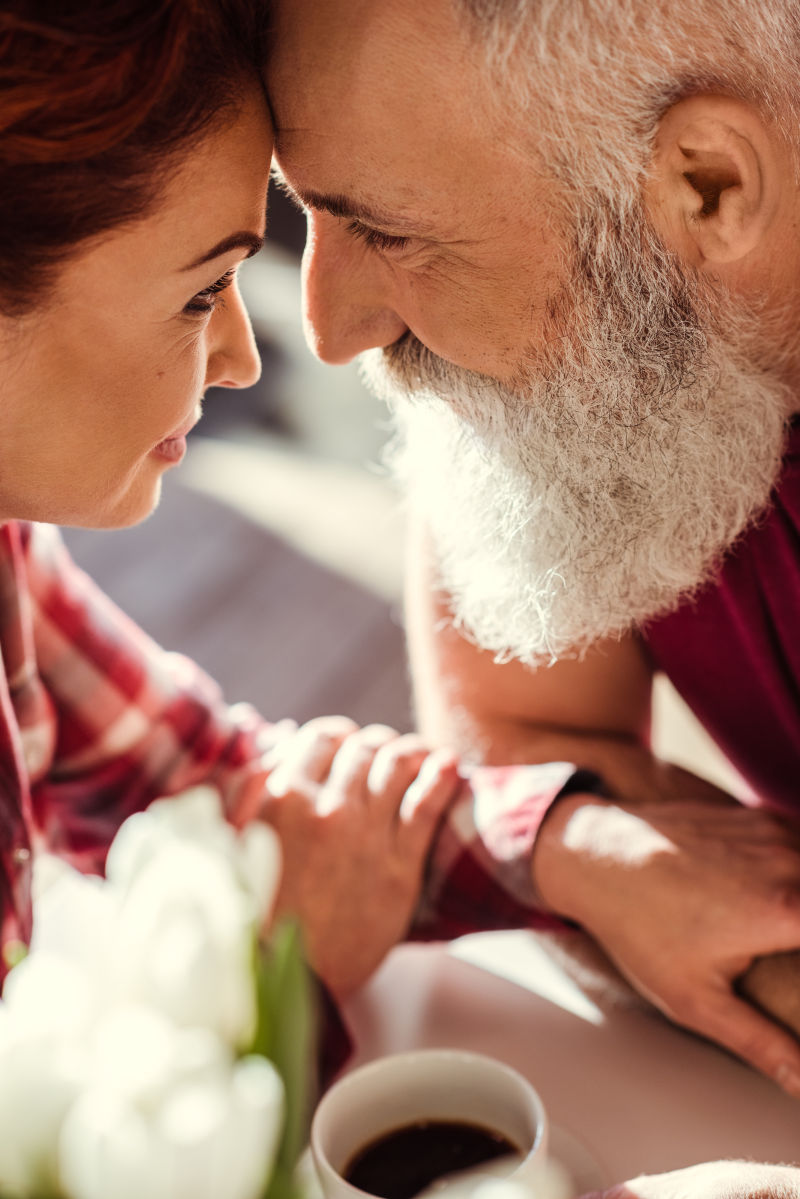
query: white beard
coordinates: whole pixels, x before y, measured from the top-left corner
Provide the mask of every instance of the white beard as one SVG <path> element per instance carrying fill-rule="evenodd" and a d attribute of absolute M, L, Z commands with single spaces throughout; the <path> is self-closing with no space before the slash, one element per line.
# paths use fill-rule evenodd
<path fill-rule="evenodd" d="M 668 611 L 715 576 L 722 555 L 764 509 L 779 473 L 789 401 L 778 380 L 745 356 L 758 322 L 731 314 L 729 301 L 703 299 L 695 283 L 687 281 L 642 224 L 624 239 L 598 236 L 597 217 L 579 235 L 593 265 L 564 289 L 554 323 L 558 335 L 545 341 L 560 346 L 521 366 L 511 386 L 456 367 L 432 355 L 413 338 L 363 357 L 368 382 L 394 406 L 398 436 L 390 462 L 434 537 L 442 585 L 449 594 L 456 622 L 483 648 L 532 665 L 581 654 L 599 639 L 619 636 Z"/>

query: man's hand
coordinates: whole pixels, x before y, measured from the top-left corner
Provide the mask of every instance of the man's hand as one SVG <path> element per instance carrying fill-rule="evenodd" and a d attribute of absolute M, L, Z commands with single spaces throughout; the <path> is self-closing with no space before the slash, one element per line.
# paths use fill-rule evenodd
<path fill-rule="evenodd" d="M 758 956 L 800 947 L 800 833 L 774 817 L 731 801 L 675 800 L 637 805 L 607 802 L 590 796 L 571 796 L 559 802 L 545 821 L 533 856 L 534 883 L 547 906 L 578 923 L 594 936 L 632 984 L 674 1021 L 723 1045 L 771 1077 L 788 1092 L 800 1098 L 800 1043 L 734 992 L 734 983 Z"/>
<path fill-rule="evenodd" d="M 459 783 L 455 756 L 448 751 L 429 752 L 416 735 L 399 736 L 394 730 L 376 724 L 362 729 L 344 717 L 327 717 L 312 721 L 275 745 L 261 815 L 279 832 L 285 863 L 275 914 L 288 913 L 301 920 L 309 962 L 335 995 L 342 998 L 366 980 L 390 948 L 406 935 L 418 897 L 424 863 L 432 836 Z"/>
<path fill-rule="evenodd" d="M 582 1199 L 800 1199 L 800 1168 L 742 1162 L 723 1161 L 703 1164 L 658 1175 L 641 1176 L 603 1192 L 592 1193 Z"/>

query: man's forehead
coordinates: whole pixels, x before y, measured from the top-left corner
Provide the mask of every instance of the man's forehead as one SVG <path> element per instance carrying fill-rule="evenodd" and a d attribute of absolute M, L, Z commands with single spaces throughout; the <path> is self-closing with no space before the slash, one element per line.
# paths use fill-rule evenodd
<path fill-rule="evenodd" d="M 385 113 L 387 121 L 398 122 L 405 111 L 410 114 L 426 109 L 429 120 L 435 119 L 443 101 L 458 105 L 460 91 L 464 91 L 464 57 L 470 45 L 456 20 L 451 0 L 408 0 L 328 0 L 321 6 L 317 0 L 275 0 L 272 44 L 267 72 L 268 90 L 278 132 L 313 131 L 322 116 L 328 126 L 351 124 Z"/>
<path fill-rule="evenodd" d="M 332 21 L 331 17 L 351 8 L 350 0 L 276 0 L 275 42 L 267 83 L 275 120 L 275 157 L 293 192 L 310 208 L 356 219 L 399 235 L 426 237 L 452 242 L 475 236 L 475 199 L 485 177 L 495 172 L 499 159 L 507 154 L 506 138 L 499 136 L 495 109 L 481 88 L 490 78 L 482 52 L 459 21 L 452 0 L 351 0 L 360 19 Z"/>

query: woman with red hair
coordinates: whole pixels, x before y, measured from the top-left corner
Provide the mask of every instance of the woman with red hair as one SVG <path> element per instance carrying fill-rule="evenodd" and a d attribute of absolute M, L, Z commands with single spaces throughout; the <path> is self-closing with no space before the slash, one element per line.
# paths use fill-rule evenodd
<path fill-rule="evenodd" d="M 320 972 L 340 992 L 361 981 L 408 924 L 428 842 L 456 782 L 452 758 L 430 759 L 418 742 L 374 726 L 362 731 L 343 719 L 323 721 L 282 739 L 249 708 L 227 708 L 214 685 L 196 667 L 157 648 L 74 567 L 50 522 L 113 527 L 137 522 L 153 510 L 165 471 L 180 461 L 206 386 L 245 387 L 257 380 L 260 364 L 236 282 L 237 268 L 263 242 L 271 129 L 259 75 L 264 4 L 237 0 L 0 0 L 0 650 L 0 910 L 3 946 L 31 936 L 31 855 L 40 844 L 86 870 L 101 870 L 108 845 L 123 818 L 156 798 L 204 781 L 218 786 L 232 821 L 265 811 L 283 836 L 285 864 L 282 903 L 305 920 L 309 954 Z M 411 802 L 401 805 L 426 761 Z"/>

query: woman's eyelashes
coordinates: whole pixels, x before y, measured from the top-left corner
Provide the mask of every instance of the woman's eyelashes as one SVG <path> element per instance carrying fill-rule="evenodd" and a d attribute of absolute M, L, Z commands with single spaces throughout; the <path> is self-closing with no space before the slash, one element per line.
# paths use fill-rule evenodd
<path fill-rule="evenodd" d="M 218 297 L 234 283 L 237 268 L 235 266 L 230 268 L 216 281 L 195 295 L 184 307 L 184 312 L 191 315 L 205 315 L 213 311 L 219 302 Z"/>

